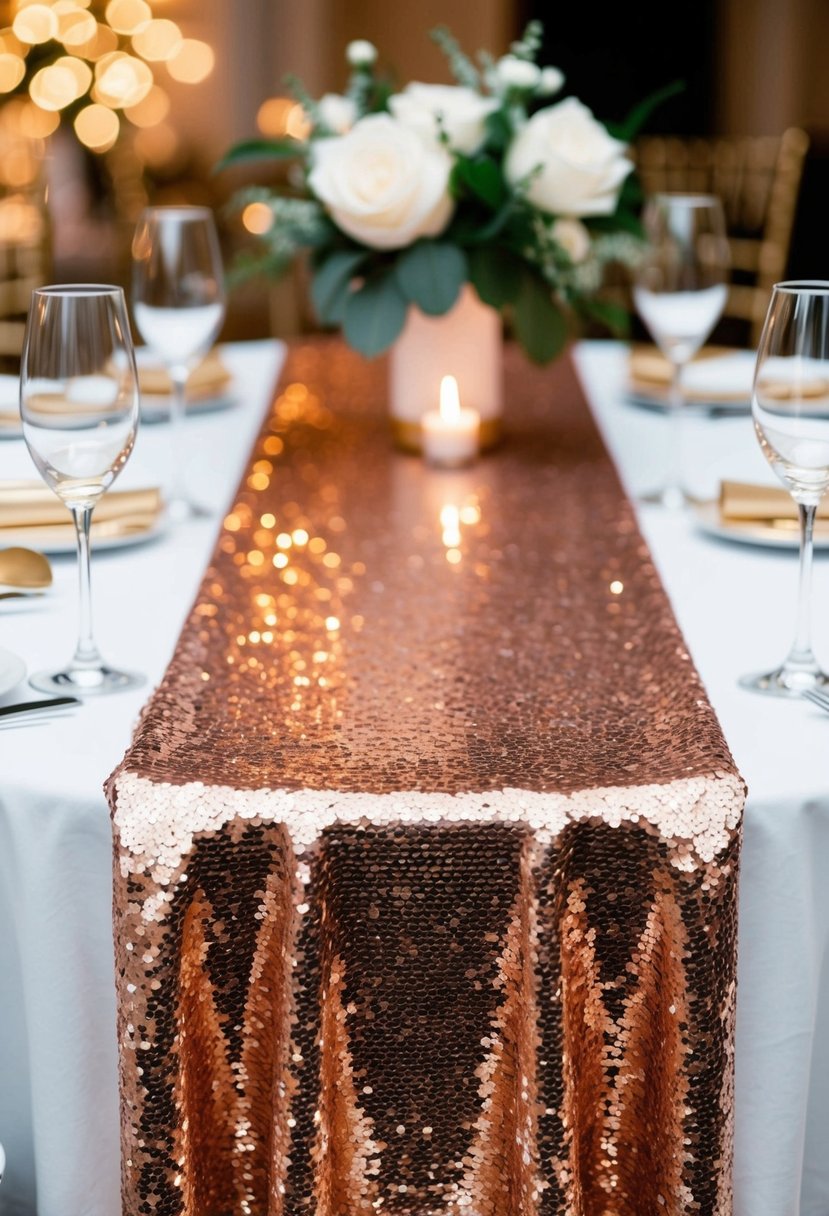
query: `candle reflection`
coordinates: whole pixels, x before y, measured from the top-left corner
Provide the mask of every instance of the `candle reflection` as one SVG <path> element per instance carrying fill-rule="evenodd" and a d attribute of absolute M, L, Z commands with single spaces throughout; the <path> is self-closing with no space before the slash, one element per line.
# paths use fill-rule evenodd
<path fill-rule="evenodd" d="M 463 527 L 475 527 L 481 521 L 481 511 L 477 495 L 468 495 L 459 506 L 458 501 L 446 501 L 440 510 L 439 515 L 442 542 L 444 546 L 446 559 L 451 565 L 458 565 L 462 562 Z"/>

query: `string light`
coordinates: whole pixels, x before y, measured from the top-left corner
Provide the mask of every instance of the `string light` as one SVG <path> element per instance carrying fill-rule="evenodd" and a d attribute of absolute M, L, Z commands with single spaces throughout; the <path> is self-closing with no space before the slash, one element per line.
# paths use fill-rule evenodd
<path fill-rule="evenodd" d="M 215 56 L 211 47 L 205 42 L 194 39 L 183 39 L 175 53 L 167 61 L 168 71 L 173 78 L 180 82 L 193 84 L 200 83 L 212 72 L 215 62 Z"/>
<path fill-rule="evenodd" d="M 179 137 L 167 121 L 171 99 L 154 74 L 154 65 L 165 65 L 173 81 L 197 85 L 215 69 L 215 51 L 204 41 L 185 37 L 176 21 L 153 15 L 153 7 L 162 0 L 107 0 L 91 12 L 92 0 L 17 0 L 9 6 L 14 14 L 12 24 L 0 30 L 0 96 L 12 93 L 28 83 L 28 97 L 3 102 L 4 110 L 19 101 L 22 108 L 16 112 L 21 136 L 44 139 L 58 127 L 61 113 L 71 106 L 75 130 L 81 143 L 97 152 L 111 149 L 121 130 L 120 111 L 136 129 L 133 137 L 135 152 L 151 163 L 159 164 L 176 155 Z M 281 111 L 280 126 L 293 127 L 303 121 L 299 106 L 289 101 Z M 55 46 L 33 54 L 31 75 L 27 71 L 27 57 L 32 49 L 51 43 Z M 265 214 L 254 213 L 252 222 L 265 225 Z M 79 101 L 84 106 L 75 113 Z"/>
<path fill-rule="evenodd" d="M 74 128 L 79 140 L 86 146 L 95 151 L 102 152 L 112 147 L 116 141 L 120 130 L 119 118 L 114 111 L 100 104 L 93 104 L 83 108 L 75 118 Z"/>

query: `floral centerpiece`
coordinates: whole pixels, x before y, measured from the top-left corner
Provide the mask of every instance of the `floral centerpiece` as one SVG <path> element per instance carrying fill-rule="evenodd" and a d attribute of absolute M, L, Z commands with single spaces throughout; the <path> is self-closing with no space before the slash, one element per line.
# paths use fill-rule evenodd
<path fill-rule="evenodd" d="M 341 326 L 348 344 L 370 357 L 395 343 L 412 305 L 428 316 L 440 316 L 453 308 L 465 283 L 492 309 L 509 312 L 516 337 L 533 360 L 545 363 L 557 355 L 567 339 L 570 317 L 593 317 L 617 328 L 624 323 L 624 311 L 596 297 L 606 262 L 633 259 L 638 248 L 637 196 L 627 144 L 657 99 L 640 106 L 622 128 L 610 130 L 575 96 L 545 104 L 563 89 L 564 77 L 556 67 L 537 65 L 543 28 L 535 21 L 498 61 L 483 52 L 474 63 L 444 28 L 431 35 L 446 54 L 456 85 L 411 83 L 396 93 L 376 70 L 377 49 L 365 40 L 351 43 L 346 52 L 352 73 L 345 94 L 312 99 L 295 82 L 294 89 L 306 116 L 306 139 L 252 140 L 233 148 L 220 167 L 267 157 L 297 160 L 285 191 L 253 186 L 236 195 L 236 204 L 262 203 L 273 216 L 257 254 L 246 259 L 241 271 L 280 273 L 300 251 L 310 250 L 313 302 L 322 323 Z"/>

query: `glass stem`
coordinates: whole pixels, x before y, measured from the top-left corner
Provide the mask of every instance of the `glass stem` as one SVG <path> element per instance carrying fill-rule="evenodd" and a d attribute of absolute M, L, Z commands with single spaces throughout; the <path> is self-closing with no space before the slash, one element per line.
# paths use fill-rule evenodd
<path fill-rule="evenodd" d="M 187 503 L 187 494 L 184 476 L 184 445 L 183 440 L 186 403 L 186 388 L 188 377 L 188 368 L 174 365 L 169 371 L 173 389 L 170 404 L 170 455 L 172 463 L 169 484 L 169 500 L 171 505 Z"/>
<path fill-rule="evenodd" d="M 79 620 L 78 639 L 72 666 L 92 670 L 101 666 L 102 661 L 93 636 L 91 596 L 90 547 L 90 530 L 93 505 L 71 507 L 77 537 L 79 587 Z"/>
<path fill-rule="evenodd" d="M 673 508 L 682 508 L 688 499 L 683 484 L 684 419 L 683 362 L 672 361 L 672 374 L 669 392 L 669 411 L 671 418 L 670 450 L 667 481 L 663 495 L 663 505 Z"/>
<path fill-rule="evenodd" d="M 817 506 L 798 503 L 801 536 L 797 617 L 795 640 L 784 664 L 784 670 L 813 670 L 817 668 L 811 645 L 811 590 L 813 559 L 813 535 Z"/>

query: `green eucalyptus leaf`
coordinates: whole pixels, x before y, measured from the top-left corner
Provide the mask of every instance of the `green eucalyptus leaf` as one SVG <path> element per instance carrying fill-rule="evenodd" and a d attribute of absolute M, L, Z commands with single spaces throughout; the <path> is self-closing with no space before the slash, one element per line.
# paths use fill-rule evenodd
<path fill-rule="evenodd" d="M 347 296 L 343 320 L 343 334 L 349 345 L 367 357 L 371 358 L 385 351 L 397 338 L 405 322 L 408 304 L 398 285 L 393 271 L 387 270 L 371 277 L 359 288 Z"/>
<path fill-rule="evenodd" d="M 469 279 L 481 300 L 492 307 L 499 309 L 515 300 L 521 287 L 525 266 L 523 262 L 518 256 L 499 246 L 481 246 L 469 250 Z"/>
<path fill-rule="evenodd" d="M 306 144 L 294 139 L 272 140 L 255 140 L 243 141 L 231 148 L 217 164 L 214 171 L 219 172 L 232 165 L 270 159 L 284 160 L 301 157 L 306 152 Z"/>
<path fill-rule="evenodd" d="M 368 255 L 362 251 L 341 251 L 332 253 L 321 261 L 314 274 L 311 286 L 311 299 L 319 319 L 322 323 L 333 325 L 342 323 L 346 304 L 353 278 L 360 265 L 365 262 Z"/>
<path fill-rule="evenodd" d="M 535 362 L 541 364 L 547 363 L 557 356 L 565 346 L 567 338 L 567 325 L 563 313 L 553 300 L 550 287 L 540 276 L 526 268 L 514 304 L 513 317 L 516 336 L 530 358 Z"/>
<path fill-rule="evenodd" d="M 468 269 L 466 257 L 456 245 L 443 241 L 421 240 L 400 254 L 394 271 L 398 285 L 405 298 L 428 315 L 442 315 L 453 306 L 467 277 Z"/>

